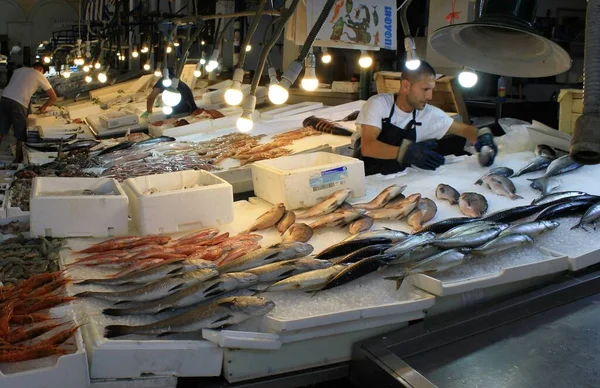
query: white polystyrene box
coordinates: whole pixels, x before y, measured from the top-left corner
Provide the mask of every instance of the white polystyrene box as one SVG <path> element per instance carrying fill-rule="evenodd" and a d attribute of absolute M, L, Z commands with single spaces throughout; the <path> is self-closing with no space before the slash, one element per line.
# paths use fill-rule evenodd
<path fill-rule="evenodd" d="M 209 226 L 217 226 L 233 222 L 233 189 L 229 183 L 209 172 L 202 170 L 198 171 L 188 170 L 182 171 L 127 179 L 124 184 L 124 188 L 130 200 L 130 213 L 139 233 L 143 235 L 169 233 Z M 158 189 L 156 193 L 149 194 L 150 189 Z M 196 185 L 201 187 L 192 187 Z"/>
<path fill-rule="evenodd" d="M 116 128 L 127 125 L 133 125 L 138 124 L 139 118 L 137 114 L 128 112 L 107 112 L 99 116 L 100 122 L 103 127 L 110 129 Z"/>
<path fill-rule="evenodd" d="M 30 228 L 33 236 L 59 237 L 105 237 L 123 235 L 128 234 L 128 199 L 120 184 L 115 179 L 107 178 L 67 178 L 35 177 L 33 183 L 30 200 Z M 100 195 L 73 195 L 74 191 L 92 190 Z M 62 192 L 64 195 L 57 194 Z"/>
<path fill-rule="evenodd" d="M 325 152 L 306 153 L 255 162 L 252 166 L 252 175 L 254 191 L 257 196 L 273 204 L 284 203 L 287 209 L 291 210 L 313 206 L 330 194 L 338 190 L 348 188 L 352 190 L 352 196 L 356 198 L 365 196 L 365 175 L 363 162 L 357 159 Z"/>

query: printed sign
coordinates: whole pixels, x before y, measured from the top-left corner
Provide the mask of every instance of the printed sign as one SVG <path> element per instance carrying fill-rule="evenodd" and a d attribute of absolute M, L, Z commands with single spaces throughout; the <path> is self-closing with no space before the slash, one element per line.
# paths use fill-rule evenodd
<path fill-rule="evenodd" d="M 313 191 L 314 192 L 327 189 L 338 186 L 344 185 L 348 177 L 347 167 L 343 166 L 338 168 L 321 171 L 319 174 L 312 175 L 309 179 L 309 184 Z"/>

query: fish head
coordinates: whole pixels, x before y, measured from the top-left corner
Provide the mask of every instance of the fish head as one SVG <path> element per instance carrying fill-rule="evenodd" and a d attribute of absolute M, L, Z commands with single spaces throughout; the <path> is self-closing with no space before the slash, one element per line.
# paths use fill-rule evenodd
<path fill-rule="evenodd" d="M 304 259 L 299 259 L 294 262 L 294 265 L 298 266 L 312 270 L 322 269 L 327 268 L 332 266 L 332 262 L 328 260 L 322 260 L 311 258 L 306 258 Z"/>
<path fill-rule="evenodd" d="M 543 220 L 541 222 L 544 227 L 550 230 L 557 228 L 559 225 L 560 227 L 560 223 L 554 220 Z"/>
<path fill-rule="evenodd" d="M 237 280 L 240 284 L 240 288 L 244 288 L 244 286 L 248 286 L 254 284 L 258 282 L 259 278 L 258 276 L 250 273 L 244 272 L 230 272 L 232 273 L 223 274 L 222 276 Z"/>
<path fill-rule="evenodd" d="M 226 307 L 234 311 L 239 312 L 251 316 L 256 317 L 265 315 L 275 308 L 275 303 L 262 297 L 252 296 L 237 296 L 223 299 L 218 303 L 222 307 Z"/>
<path fill-rule="evenodd" d="M 311 254 L 315 248 L 311 245 L 306 243 L 299 242 L 295 242 L 293 243 L 292 243 L 294 251 L 298 254 L 304 256 Z"/>
<path fill-rule="evenodd" d="M 407 197 L 406 197 L 405 201 L 409 203 L 414 203 L 418 202 L 421 198 L 421 194 L 417 193 L 413 194 L 412 194 Z"/>
<path fill-rule="evenodd" d="M 212 269 L 217 268 L 217 266 L 215 262 L 198 258 L 189 258 L 185 260 L 188 264 L 192 265 L 199 269 L 209 268 Z"/>

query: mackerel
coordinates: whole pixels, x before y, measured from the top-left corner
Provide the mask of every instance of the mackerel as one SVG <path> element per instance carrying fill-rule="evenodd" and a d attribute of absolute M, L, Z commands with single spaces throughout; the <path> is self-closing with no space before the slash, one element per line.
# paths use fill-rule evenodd
<path fill-rule="evenodd" d="M 431 244 L 442 249 L 457 248 L 473 248 L 478 247 L 497 237 L 501 233 L 501 228 L 497 227 L 491 227 L 491 228 L 473 233 L 463 234 L 458 236 L 447 238 L 439 238 L 432 241 Z"/>
<path fill-rule="evenodd" d="M 311 271 L 307 272 L 287 278 L 272 285 L 266 289 L 267 292 L 290 291 L 296 290 L 311 291 L 317 290 L 323 287 L 330 280 L 345 268 L 348 266 L 344 264 L 338 264 L 324 269 Z"/>
<path fill-rule="evenodd" d="M 313 249 L 312 245 L 300 242 L 293 242 L 289 243 L 280 243 L 264 248 L 256 250 L 236 259 L 230 261 L 222 265 L 219 269 L 221 273 L 242 271 L 263 265 L 279 261 L 287 260 L 306 256 L 312 253 Z"/>
<path fill-rule="evenodd" d="M 475 249 L 471 250 L 470 253 L 474 255 L 486 256 L 499 253 L 514 248 L 519 247 L 533 243 L 533 239 L 527 235 L 523 234 L 509 234 L 502 236 L 500 236 Z"/>

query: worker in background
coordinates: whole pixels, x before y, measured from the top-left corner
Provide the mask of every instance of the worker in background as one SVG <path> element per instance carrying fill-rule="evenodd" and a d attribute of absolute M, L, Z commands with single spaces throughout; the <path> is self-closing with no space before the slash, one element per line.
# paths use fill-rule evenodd
<path fill-rule="evenodd" d="M 193 94 L 189 86 L 179 79 L 177 89 L 182 96 L 180 103 L 173 107 L 173 115 L 191 114 L 197 107 L 195 103 Z M 154 86 L 150 94 L 147 99 L 147 111 L 142 116 L 143 119 L 152 113 L 154 103 L 158 95 L 167 89 L 162 83 L 163 79 L 162 77 Z M 169 67 L 168 72 L 170 79 L 176 78 L 173 69 Z"/>
<path fill-rule="evenodd" d="M 415 70 L 403 69 L 400 90 L 395 94 L 380 94 L 373 96 L 364 104 L 356 121 L 358 131 L 353 135 L 354 156 L 364 161 L 366 175 L 397 173 L 410 165 L 427 170 L 434 170 L 445 163 L 445 158 L 435 150 L 438 140 L 448 133 L 463 137 L 468 141 L 474 143 L 477 151 L 486 145 L 493 149 L 493 155 L 488 165 L 492 165 L 497 151 L 490 128 L 478 128 L 455 121 L 442 110 L 429 104 L 436 82 L 436 71 L 427 63 L 422 61 L 420 67 Z"/>
<path fill-rule="evenodd" d="M 13 127 L 14 135 L 17 141 L 16 153 L 14 162 L 19 163 L 23 161 L 23 151 L 22 147 L 27 135 L 27 118 L 29 111 L 30 101 L 33 94 L 40 88 L 46 92 L 48 99 L 39 109 L 39 113 L 45 112 L 48 107 L 56 103 L 57 99 L 56 93 L 44 75 L 45 69 L 44 65 L 40 62 L 36 62 L 30 67 L 23 67 L 15 70 L 7 86 L 4 90 L 0 102 L 0 144 L 4 136 L 8 133 L 11 126 Z"/>

